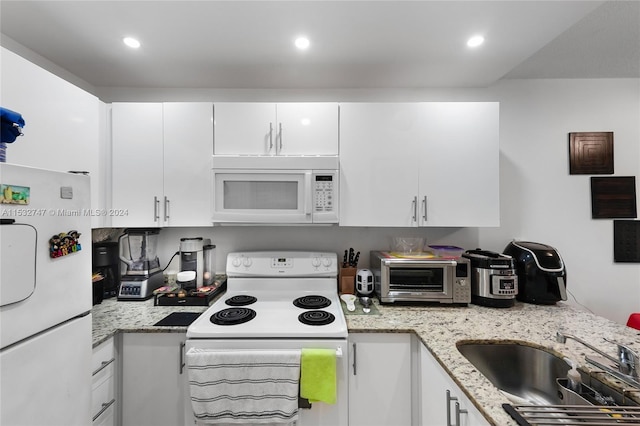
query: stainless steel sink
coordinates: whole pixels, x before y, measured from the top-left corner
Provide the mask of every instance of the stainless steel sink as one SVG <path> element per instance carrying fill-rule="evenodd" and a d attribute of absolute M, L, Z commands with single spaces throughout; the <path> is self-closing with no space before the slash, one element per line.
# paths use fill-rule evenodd
<path fill-rule="evenodd" d="M 530 346 L 526 342 L 518 343 L 488 342 L 461 342 L 457 343 L 458 350 L 486 377 L 499 389 L 506 393 L 512 404 L 502 404 L 503 408 L 521 425 L 553 425 L 582 424 L 586 421 L 595 422 L 590 424 L 606 425 L 619 423 L 640 425 L 640 409 L 636 404 L 620 405 L 602 388 L 600 393 L 583 383 L 578 385 L 575 393 L 569 389 L 566 377 L 570 367 L 563 358 L 541 348 Z"/>
<path fill-rule="evenodd" d="M 563 359 L 542 349 L 515 343 L 473 343 L 461 342 L 457 344 L 458 350 L 486 377 L 499 389 L 534 404 L 543 405 L 551 405 L 564 403 L 559 395 L 556 379 L 566 377 L 570 367 Z"/>

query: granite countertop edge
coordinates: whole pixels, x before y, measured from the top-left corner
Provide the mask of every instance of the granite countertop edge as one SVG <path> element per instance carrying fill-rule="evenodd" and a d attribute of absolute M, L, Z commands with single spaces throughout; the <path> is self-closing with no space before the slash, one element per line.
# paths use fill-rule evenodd
<path fill-rule="evenodd" d="M 459 307 L 444 305 L 427 306 L 381 305 L 375 300 L 379 312 L 375 315 L 345 315 L 349 333 L 414 333 L 491 425 L 509 426 L 518 424 L 502 409 L 502 404 L 511 402 L 457 350 L 456 342 L 469 341 L 492 343 L 512 342 L 542 348 L 554 354 L 569 358 L 578 363 L 580 369 L 588 373 L 593 371 L 585 362 L 585 355 L 592 352 L 570 339 L 564 345 L 555 341 L 555 332 L 562 329 L 587 341 L 615 357 L 615 346 L 604 341 L 604 337 L 620 342 L 640 352 L 640 332 L 562 302 L 555 305 L 533 305 L 517 302 L 513 308 L 487 308 L 474 305 Z M 152 325 L 173 312 L 204 312 L 209 306 L 153 306 L 153 300 L 120 303 L 113 299 L 108 299 L 93 307 L 93 348 L 120 333 L 185 333 L 188 327 L 161 327 Z"/>

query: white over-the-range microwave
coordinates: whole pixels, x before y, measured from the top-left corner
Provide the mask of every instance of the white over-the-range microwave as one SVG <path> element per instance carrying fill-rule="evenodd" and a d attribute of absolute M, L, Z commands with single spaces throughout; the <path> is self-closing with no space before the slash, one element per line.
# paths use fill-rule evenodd
<path fill-rule="evenodd" d="M 339 161 L 337 156 L 226 156 L 214 155 L 212 162 L 212 184 L 213 192 L 212 219 L 214 224 L 336 224 L 339 220 Z"/>

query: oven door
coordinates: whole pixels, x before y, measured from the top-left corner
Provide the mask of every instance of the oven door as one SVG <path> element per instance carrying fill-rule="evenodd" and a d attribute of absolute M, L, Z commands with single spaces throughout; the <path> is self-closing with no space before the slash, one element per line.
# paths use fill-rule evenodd
<path fill-rule="evenodd" d="M 413 262 L 393 263 L 385 265 L 382 269 L 381 273 L 382 293 L 388 302 L 399 301 L 449 301 L 453 299 L 451 282 L 454 278 L 452 275 L 455 270 L 449 262 L 425 263 Z"/>
<path fill-rule="evenodd" d="M 242 339 L 187 339 L 185 353 L 192 348 L 217 351 L 232 350 L 299 350 L 305 348 L 313 348 L 336 349 L 336 359 L 337 403 L 332 405 L 321 402 L 311 404 L 311 408 L 300 408 L 297 426 L 348 426 L 348 345 L 345 339 L 298 340 L 292 339 L 252 339 L 248 340 Z"/>
<path fill-rule="evenodd" d="M 312 170 L 241 170 L 213 169 L 213 223 L 312 223 Z"/>

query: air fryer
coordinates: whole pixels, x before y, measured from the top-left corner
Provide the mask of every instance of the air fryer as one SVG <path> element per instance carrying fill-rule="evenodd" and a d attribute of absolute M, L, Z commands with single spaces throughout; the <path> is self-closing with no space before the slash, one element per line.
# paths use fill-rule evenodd
<path fill-rule="evenodd" d="M 513 241 L 504 248 L 504 253 L 510 255 L 514 258 L 519 287 L 517 297 L 519 301 L 535 304 L 550 305 L 562 300 L 567 300 L 566 293 L 566 269 L 563 261 L 557 250 L 548 245 L 534 242 L 518 241 Z"/>

